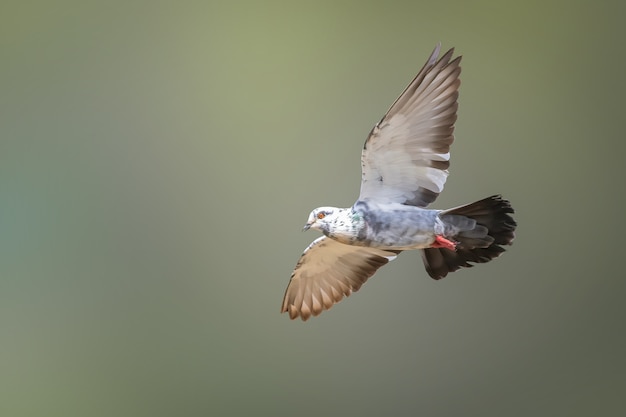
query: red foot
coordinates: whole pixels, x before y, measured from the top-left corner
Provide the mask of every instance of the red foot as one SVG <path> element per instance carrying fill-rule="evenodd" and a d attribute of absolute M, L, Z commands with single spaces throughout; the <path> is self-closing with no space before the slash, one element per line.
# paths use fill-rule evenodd
<path fill-rule="evenodd" d="M 435 240 L 431 246 L 431 247 L 436 248 L 446 248 L 451 250 L 454 251 L 456 250 L 456 243 L 447 239 L 441 235 L 435 235 Z"/>

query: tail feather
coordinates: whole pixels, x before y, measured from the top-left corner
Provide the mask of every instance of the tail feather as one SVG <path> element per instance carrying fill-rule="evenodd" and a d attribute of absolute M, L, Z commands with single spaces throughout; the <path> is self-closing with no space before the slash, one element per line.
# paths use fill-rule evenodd
<path fill-rule="evenodd" d="M 499 195 L 495 195 L 467 205 L 447 210 L 441 212 L 440 217 L 454 234 L 450 237 L 459 243 L 455 251 L 444 248 L 430 248 L 422 250 L 422 257 L 427 271 L 432 278 L 440 279 L 462 267 L 472 267 L 471 263 L 485 263 L 497 257 L 506 250 L 499 245 L 511 245 L 515 236 L 516 222 L 509 214 L 515 213 L 510 203 Z M 473 227 L 469 226 L 467 219 L 473 220 Z"/>

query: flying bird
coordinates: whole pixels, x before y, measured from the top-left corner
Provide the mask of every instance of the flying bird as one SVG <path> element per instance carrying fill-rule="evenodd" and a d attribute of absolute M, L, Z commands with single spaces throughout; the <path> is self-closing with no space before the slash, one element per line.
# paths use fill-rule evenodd
<path fill-rule="evenodd" d="M 324 234 L 309 245 L 301 256 L 292 274 L 284 296 L 281 312 L 288 312 L 290 319 L 300 318 L 305 321 L 319 314 L 359 289 L 378 269 L 405 250 L 419 250 L 428 275 L 437 280 L 460 268 L 490 261 L 504 252 L 502 245 L 511 245 L 517 224 L 510 215 L 514 211 L 510 203 L 498 194 L 467 205 L 445 210 L 426 209 L 442 191 L 447 177 L 457 109 L 461 56 L 452 59 L 454 48 L 439 57 L 441 45 L 437 45 L 424 66 L 379 122 L 372 129 L 363 147 L 361 160 L 362 172 L 360 194 L 353 206 L 348 208 L 318 207 L 310 213 L 303 230 L 316 229 Z"/>

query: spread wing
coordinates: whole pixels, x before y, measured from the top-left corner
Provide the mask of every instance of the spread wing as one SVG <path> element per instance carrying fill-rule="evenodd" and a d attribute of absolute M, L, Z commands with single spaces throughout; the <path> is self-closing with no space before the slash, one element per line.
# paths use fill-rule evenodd
<path fill-rule="evenodd" d="M 373 248 L 348 245 L 340 243 L 323 235 L 305 249 L 293 272 L 284 297 L 281 312 L 288 312 L 291 319 L 299 317 L 304 321 L 313 316 L 317 316 L 324 310 L 328 310 L 335 304 L 359 289 L 365 281 L 375 273 L 377 269 L 394 259 L 399 251 L 389 251 Z"/>
<path fill-rule="evenodd" d="M 434 201 L 442 190 L 448 174 L 449 158 L 449 149 L 454 139 L 453 132 L 456 118 L 458 91 L 460 84 L 460 56 L 451 61 L 453 48 L 438 59 L 440 47 L 438 44 L 425 65 L 377 125 L 373 129 L 365 143 L 362 153 L 362 178 L 360 200 L 371 199 L 383 202 L 392 202 L 423 207 Z"/>

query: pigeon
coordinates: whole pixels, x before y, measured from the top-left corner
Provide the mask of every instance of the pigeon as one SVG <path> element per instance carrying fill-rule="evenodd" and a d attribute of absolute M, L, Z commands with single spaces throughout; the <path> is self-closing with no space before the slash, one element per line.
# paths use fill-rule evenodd
<path fill-rule="evenodd" d="M 510 214 L 515 213 L 510 203 L 498 194 L 469 204 L 446 210 L 426 209 L 442 191 L 447 177 L 457 109 L 461 55 L 453 59 L 454 48 L 439 57 L 441 47 L 438 43 L 424 66 L 379 122 L 372 129 L 363 147 L 361 160 L 362 172 L 360 195 L 351 208 L 319 207 L 310 212 L 304 230 L 317 229 L 324 235 L 313 241 L 302 254 L 292 274 L 283 299 L 281 313 L 288 312 L 290 318 L 306 320 L 321 313 L 359 289 L 381 267 L 406 250 L 419 250 L 427 273 L 434 279 L 438 280 L 459 269 L 490 261 L 505 252 L 502 245 L 512 245 L 517 224 Z"/>

